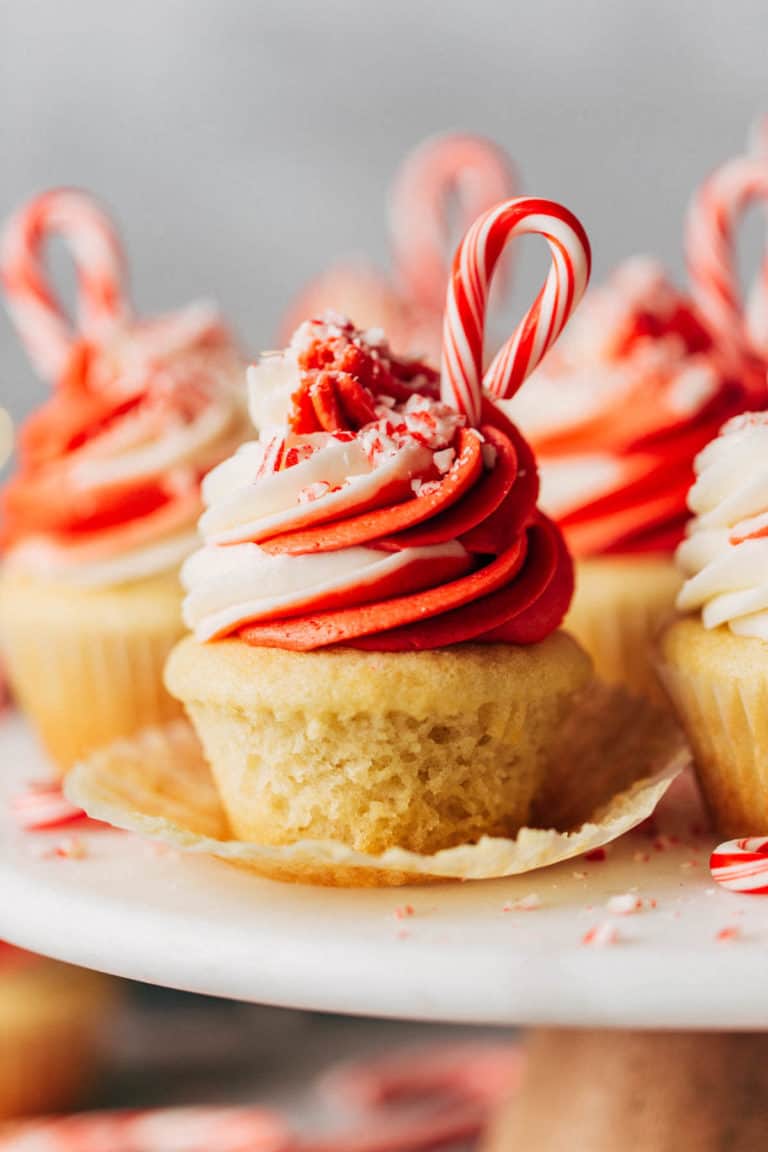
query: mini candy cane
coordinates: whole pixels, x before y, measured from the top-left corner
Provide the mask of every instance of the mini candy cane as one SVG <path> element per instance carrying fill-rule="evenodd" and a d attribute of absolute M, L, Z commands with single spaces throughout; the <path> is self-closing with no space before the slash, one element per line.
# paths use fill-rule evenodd
<path fill-rule="evenodd" d="M 547 200 L 523 197 L 501 203 L 478 218 L 470 228 L 455 255 L 447 295 L 443 330 L 442 399 L 465 414 L 472 424 L 479 423 L 483 387 L 498 398 L 511 398 L 559 335 L 586 288 L 591 268 L 591 254 L 588 238 L 578 219 L 567 208 Z M 482 373 L 486 307 L 494 268 L 504 248 L 514 236 L 539 233 L 548 241 L 553 262 L 541 291 L 513 334 L 496 354 L 484 377 Z"/>
<path fill-rule="evenodd" d="M 742 215 L 754 200 L 768 201 L 768 155 L 735 158 L 716 170 L 702 185 L 689 206 L 686 225 L 686 256 L 694 299 L 701 313 L 723 348 L 729 355 L 738 358 L 748 355 L 768 359 L 768 258 L 764 257 L 746 309 L 739 289 L 735 247 L 735 231 Z"/>
<path fill-rule="evenodd" d="M 456 229 L 460 236 L 478 215 L 513 194 L 517 181 L 505 152 L 488 139 L 466 134 L 447 134 L 429 138 L 407 156 L 396 176 L 390 198 L 390 228 L 395 271 L 404 295 L 413 306 L 439 314 L 442 309 L 450 267 L 451 240 L 449 214 L 451 200 L 455 201 Z"/>
<path fill-rule="evenodd" d="M 72 345 L 80 336 L 97 337 L 127 317 L 129 310 L 125 288 L 124 260 L 120 242 L 106 213 L 93 199 L 81 191 L 63 188 L 43 193 L 21 208 L 7 223 L 0 237 L 0 277 L 5 293 L 8 310 L 35 367 L 46 380 L 54 382 L 59 379 L 66 365 Z M 71 323 L 52 292 L 43 262 L 44 247 L 53 235 L 59 235 L 70 249 L 77 273 L 77 326 Z"/>
<path fill-rule="evenodd" d="M 714 850 L 710 858 L 710 869 L 713 879 L 720 885 L 733 892 L 748 894 L 768 894 L 768 837 L 751 837 L 723 843 Z"/>
<path fill-rule="evenodd" d="M 450 272 L 451 232 L 450 209 L 455 206 L 456 228 L 460 235 L 478 214 L 511 195 L 516 183 L 510 163 L 503 151 L 486 139 L 466 134 L 448 134 L 428 139 L 406 157 L 395 178 L 390 197 L 390 231 L 394 277 L 390 277 L 365 264 L 346 262 L 331 268 L 308 285 L 285 314 L 281 327 L 281 342 L 286 343 L 300 322 L 330 309 L 350 316 L 358 327 L 381 327 L 387 335 L 392 348 L 401 354 L 424 356 L 437 364 L 440 354 L 440 334 L 445 291 Z"/>

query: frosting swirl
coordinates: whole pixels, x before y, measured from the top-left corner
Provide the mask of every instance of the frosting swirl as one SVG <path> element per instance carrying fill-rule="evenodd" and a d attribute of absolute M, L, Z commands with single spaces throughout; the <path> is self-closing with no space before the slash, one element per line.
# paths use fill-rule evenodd
<path fill-rule="evenodd" d="M 677 551 L 676 560 L 687 578 L 676 603 L 681 611 L 701 611 L 703 626 L 710 629 L 726 624 L 734 634 L 768 640 L 768 413 L 747 413 L 729 421 L 718 436 L 698 456 L 695 463 L 696 481 L 689 494 L 689 506 L 695 517 L 689 525 L 687 537 Z"/>
<path fill-rule="evenodd" d="M 620 267 L 605 286 L 589 294 L 562 341 L 506 408 L 530 438 L 539 460 L 542 479 L 541 505 L 557 519 L 574 554 L 582 557 L 610 553 L 671 552 L 683 535 L 686 516 L 686 496 L 693 478 L 693 459 L 726 419 L 746 407 L 744 387 L 723 368 L 691 302 L 668 281 L 661 267 L 649 259 L 635 259 Z"/>
<path fill-rule="evenodd" d="M 205 545 L 184 564 L 185 619 L 200 641 L 236 634 L 251 644 L 306 650 L 337 644 L 383 650 L 435 648 L 468 640 L 533 643 L 559 626 L 574 589 L 572 565 L 559 530 L 537 509 L 538 479 L 534 455 L 516 428 L 489 400 L 485 402 L 480 428 L 467 427 L 465 418 L 439 400 L 438 374 L 421 362 L 394 357 L 380 332 L 361 333 L 339 316 L 301 324 L 285 353 L 265 356 L 249 373 L 251 406 L 261 425 L 261 439 L 244 445 L 207 477 L 202 488 L 206 510 L 199 523 Z"/>
<path fill-rule="evenodd" d="M 238 394 L 242 368 L 235 346 L 216 312 L 206 305 L 193 305 L 181 312 L 120 328 L 100 345 L 83 341 L 73 347 L 67 370 L 48 401 L 24 424 L 19 435 L 19 468 L 0 497 L 2 542 L 9 567 L 85 586 L 109 585 L 174 570 L 196 545 L 195 524 L 201 508 L 200 483 L 204 474 L 234 449 L 240 439 L 245 416 Z"/>

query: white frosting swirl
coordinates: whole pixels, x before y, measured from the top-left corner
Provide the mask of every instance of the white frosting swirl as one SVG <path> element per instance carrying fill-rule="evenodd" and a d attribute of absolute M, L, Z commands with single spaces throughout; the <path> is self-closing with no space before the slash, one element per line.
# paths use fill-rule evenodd
<path fill-rule="evenodd" d="M 704 627 L 711 629 L 726 624 L 734 634 L 768 640 L 768 413 L 747 413 L 728 422 L 717 437 L 698 456 L 695 463 L 697 479 L 689 494 L 689 506 L 695 517 L 689 526 L 687 539 L 679 546 L 676 559 L 687 579 L 679 595 L 677 605 L 681 611 L 700 611 Z"/>
<path fill-rule="evenodd" d="M 299 353 L 306 341 L 333 327 L 334 317 L 328 316 L 324 325 L 301 325 L 284 354 L 267 353 L 248 373 L 249 405 L 254 423 L 261 428 L 261 439 L 243 444 L 232 456 L 210 472 L 202 485 L 205 510 L 198 525 L 205 544 L 182 567 L 182 582 L 187 592 L 183 617 L 200 641 L 210 640 L 246 623 L 296 615 L 319 598 L 332 597 L 337 601 L 354 588 L 358 603 L 360 590 L 392 577 L 420 562 L 461 560 L 469 554 L 456 540 L 435 546 L 405 548 L 395 552 L 363 546 L 297 556 L 270 553 L 257 542 L 302 527 L 310 503 L 314 515 L 321 512 L 326 522 L 342 519 L 347 511 L 372 510 L 386 505 L 395 491 L 403 497 L 419 490 L 422 477 L 441 464 L 446 472 L 454 459 L 449 446 L 462 419 L 439 403 L 416 395 L 406 402 L 398 417 L 410 431 L 394 437 L 383 430 L 392 411 L 384 404 L 376 413 L 382 418 L 354 436 L 338 437 L 324 432 L 298 436 L 287 429 L 290 398 L 300 384 Z M 297 453 L 291 466 L 278 471 L 262 468 L 275 436 L 284 451 Z M 375 347 L 379 339 L 376 333 L 363 333 L 362 340 Z"/>

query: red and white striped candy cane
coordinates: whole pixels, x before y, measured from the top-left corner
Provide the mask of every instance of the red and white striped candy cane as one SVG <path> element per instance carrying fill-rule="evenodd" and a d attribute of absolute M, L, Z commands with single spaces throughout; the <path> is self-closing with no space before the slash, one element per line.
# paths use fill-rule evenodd
<path fill-rule="evenodd" d="M 453 244 L 451 236 L 451 209 L 454 209 L 456 231 L 460 236 L 479 214 L 513 195 L 518 180 L 504 151 L 486 138 L 467 134 L 446 134 L 429 138 L 408 154 L 398 172 L 391 191 L 389 215 L 394 267 L 405 298 L 415 307 L 439 314 L 442 309 Z"/>
<path fill-rule="evenodd" d="M 5 294 L 7 308 L 32 361 L 39 373 L 50 382 L 56 382 L 64 371 L 73 343 L 80 337 L 97 338 L 129 315 L 124 260 L 120 241 L 106 212 L 87 193 L 74 189 L 52 189 L 34 198 L 9 219 L 0 237 L 0 278 Z M 59 236 L 68 246 L 74 261 L 77 277 L 76 325 L 71 322 L 53 292 L 44 263 L 44 247 L 53 236 Z"/>
<path fill-rule="evenodd" d="M 768 202 L 768 153 L 761 155 L 739 157 L 723 165 L 707 179 L 693 198 L 687 214 L 685 244 L 692 294 L 703 317 L 725 352 L 735 358 L 747 355 L 768 359 L 768 255 L 764 256 L 746 308 L 743 302 L 738 280 L 735 233 L 742 216 L 753 202 L 760 200 Z"/>
<path fill-rule="evenodd" d="M 30 831 L 59 827 L 85 818 L 85 813 L 79 808 L 73 805 L 64 797 L 60 782 L 44 782 L 29 785 L 26 790 L 11 797 L 10 802 L 10 809 L 15 822 L 20 828 Z"/>
<path fill-rule="evenodd" d="M 98 1112 L 19 1122 L 4 1128 L 0 1145 L 5 1152 L 86 1152 L 163 1152 L 287 1152 L 296 1145 L 280 1116 L 261 1108 L 251 1107 L 222 1106 L 218 1107 L 186 1107 L 130 1112 Z"/>
<path fill-rule="evenodd" d="M 768 837 L 751 837 L 723 843 L 714 850 L 710 858 L 710 869 L 712 877 L 716 882 L 730 891 L 745 894 L 768 894 Z"/>
<path fill-rule="evenodd" d="M 455 255 L 447 293 L 443 330 L 442 399 L 465 414 L 472 425 L 479 421 L 483 386 L 497 398 L 510 398 L 532 372 L 559 335 L 586 288 L 591 270 L 591 255 L 588 237 L 578 219 L 566 208 L 554 202 L 529 196 L 506 201 L 481 215 L 470 228 Z M 487 301 L 494 269 L 505 246 L 513 237 L 526 234 L 540 234 L 547 240 L 553 260 L 542 289 L 514 333 L 499 350 L 483 377 L 483 354 Z"/>

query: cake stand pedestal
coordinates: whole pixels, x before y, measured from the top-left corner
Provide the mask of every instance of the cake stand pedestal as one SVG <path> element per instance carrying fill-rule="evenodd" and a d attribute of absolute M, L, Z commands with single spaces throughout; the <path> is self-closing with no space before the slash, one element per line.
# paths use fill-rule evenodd
<path fill-rule="evenodd" d="M 284 885 L 264 880 L 211 859 L 181 854 L 115 831 L 70 828 L 30 834 L 14 826 L 8 801 L 32 779 L 44 777 L 48 768 L 23 722 L 12 715 L 0 721 L 0 938 L 58 959 L 150 983 L 264 1004 L 364 1015 L 462 1023 L 532 1026 L 527 1087 L 498 1133 L 496 1147 L 575 1152 L 663 1152 L 667 1147 L 698 1152 L 768 1148 L 768 1043 L 759 1033 L 768 1033 L 768 898 L 736 896 L 714 886 L 706 864 L 716 838 L 704 830 L 692 789 L 678 788 L 653 822 L 599 853 L 510 880 L 384 890 L 336 890 Z"/>

